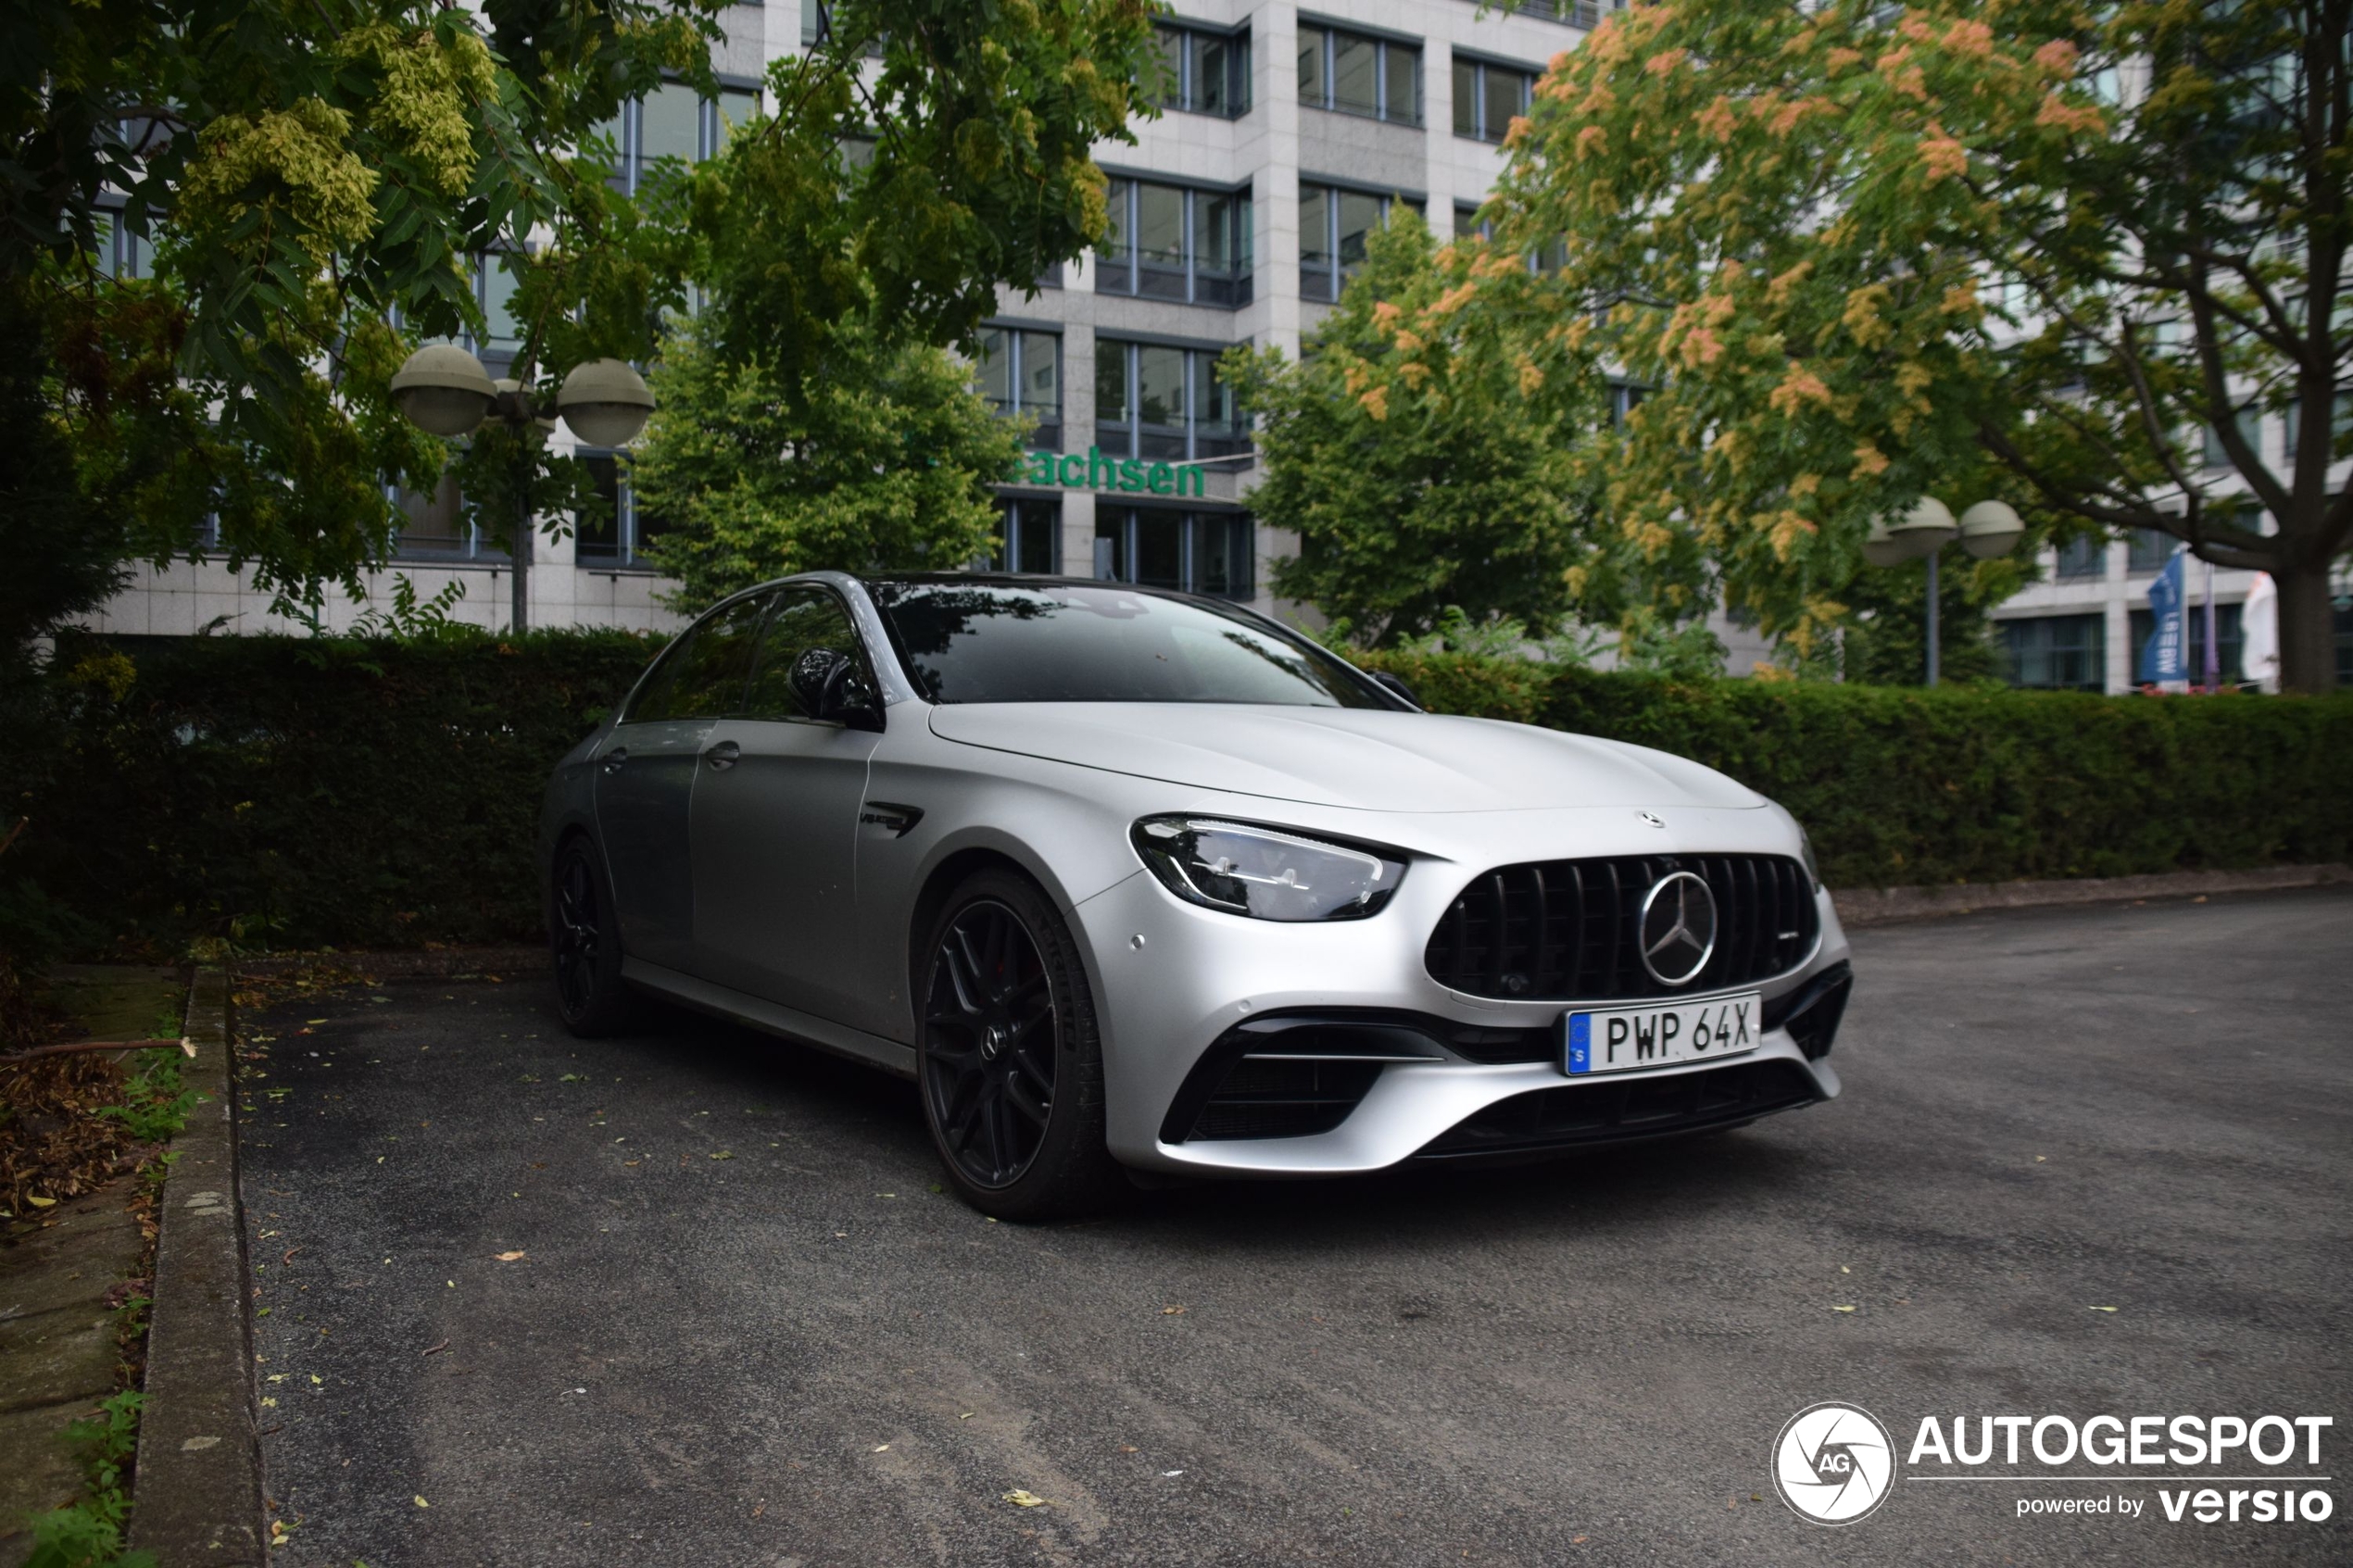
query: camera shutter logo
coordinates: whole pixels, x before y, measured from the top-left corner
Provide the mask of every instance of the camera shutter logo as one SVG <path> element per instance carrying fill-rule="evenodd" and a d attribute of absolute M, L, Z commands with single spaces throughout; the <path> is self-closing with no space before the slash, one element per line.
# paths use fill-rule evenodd
<path fill-rule="evenodd" d="M 1799 1515 L 1814 1523 L 1836 1526 L 1856 1523 L 1876 1511 L 1892 1488 L 1895 1462 L 1894 1443 L 1885 1427 L 1866 1411 L 1843 1403 L 1824 1401 L 1800 1411 L 1783 1426 L 1772 1449 L 1774 1481 L 1782 1500 Z"/>

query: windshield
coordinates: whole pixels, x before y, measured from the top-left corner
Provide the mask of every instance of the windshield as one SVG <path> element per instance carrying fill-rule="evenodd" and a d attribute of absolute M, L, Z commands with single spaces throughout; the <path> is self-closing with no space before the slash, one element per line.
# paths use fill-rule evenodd
<path fill-rule="evenodd" d="M 1349 666 L 1317 647 L 1245 614 L 1113 584 L 1015 583 L 978 580 L 956 582 L 881 582 L 869 587 L 892 631 L 912 681 L 926 698 L 937 703 L 1043 702 L 1186 702 L 1383 709 L 1395 706 Z"/>

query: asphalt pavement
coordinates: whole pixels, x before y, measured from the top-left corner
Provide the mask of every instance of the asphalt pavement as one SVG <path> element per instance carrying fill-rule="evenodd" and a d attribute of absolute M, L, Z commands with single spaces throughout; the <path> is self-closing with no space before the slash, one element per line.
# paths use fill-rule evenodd
<path fill-rule="evenodd" d="M 911 1085 L 807 1049 L 679 1014 L 648 1037 L 583 1044 L 562 1033 L 541 974 L 385 984 L 285 1005 L 248 1021 L 270 1058 L 246 1083 L 243 1185 L 258 1277 L 267 1481 L 291 1564 L 1427 1564 L 2343 1562 L 2353 1559 L 2348 1296 L 2353 1296 L 2353 892 L 2325 891 L 1957 918 L 1856 934 L 1857 993 L 1836 1052 L 1845 1097 L 1732 1134 L 1526 1168 L 1155 1192 L 1115 1218 L 1037 1228 L 988 1222 L 943 1192 Z M 1775 1496 L 1768 1451 L 1793 1412 L 1830 1399 L 1861 1404 L 1906 1442 L 1925 1415 L 2325 1414 L 2326 1523 L 2168 1523 L 2147 1486 L 1896 1482 L 1876 1514 L 1840 1530 L 1802 1521 Z M 2144 1515 L 2017 1516 L 2029 1496 L 2144 1497 Z"/>

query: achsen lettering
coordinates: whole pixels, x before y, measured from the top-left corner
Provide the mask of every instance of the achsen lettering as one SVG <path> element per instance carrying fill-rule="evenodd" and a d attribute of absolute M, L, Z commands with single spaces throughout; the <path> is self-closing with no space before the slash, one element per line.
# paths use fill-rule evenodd
<path fill-rule="evenodd" d="M 1206 498 L 1205 470 L 1197 465 L 1156 461 L 1148 465 L 1135 458 L 1109 457 L 1091 445 L 1085 455 L 1033 452 L 1016 458 L 1005 476 L 1003 483 L 1104 492 Z"/>

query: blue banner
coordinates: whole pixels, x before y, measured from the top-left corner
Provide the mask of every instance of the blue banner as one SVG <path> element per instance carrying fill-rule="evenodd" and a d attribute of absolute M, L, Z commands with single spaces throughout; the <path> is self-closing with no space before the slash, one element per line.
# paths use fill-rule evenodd
<path fill-rule="evenodd" d="M 2178 551 L 2149 586 L 2148 595 L 2154 626 L 2141 651 L 2136 680 L 2143 684 L 2183 684 L 2187 682 L 2183 554 Z"/>

